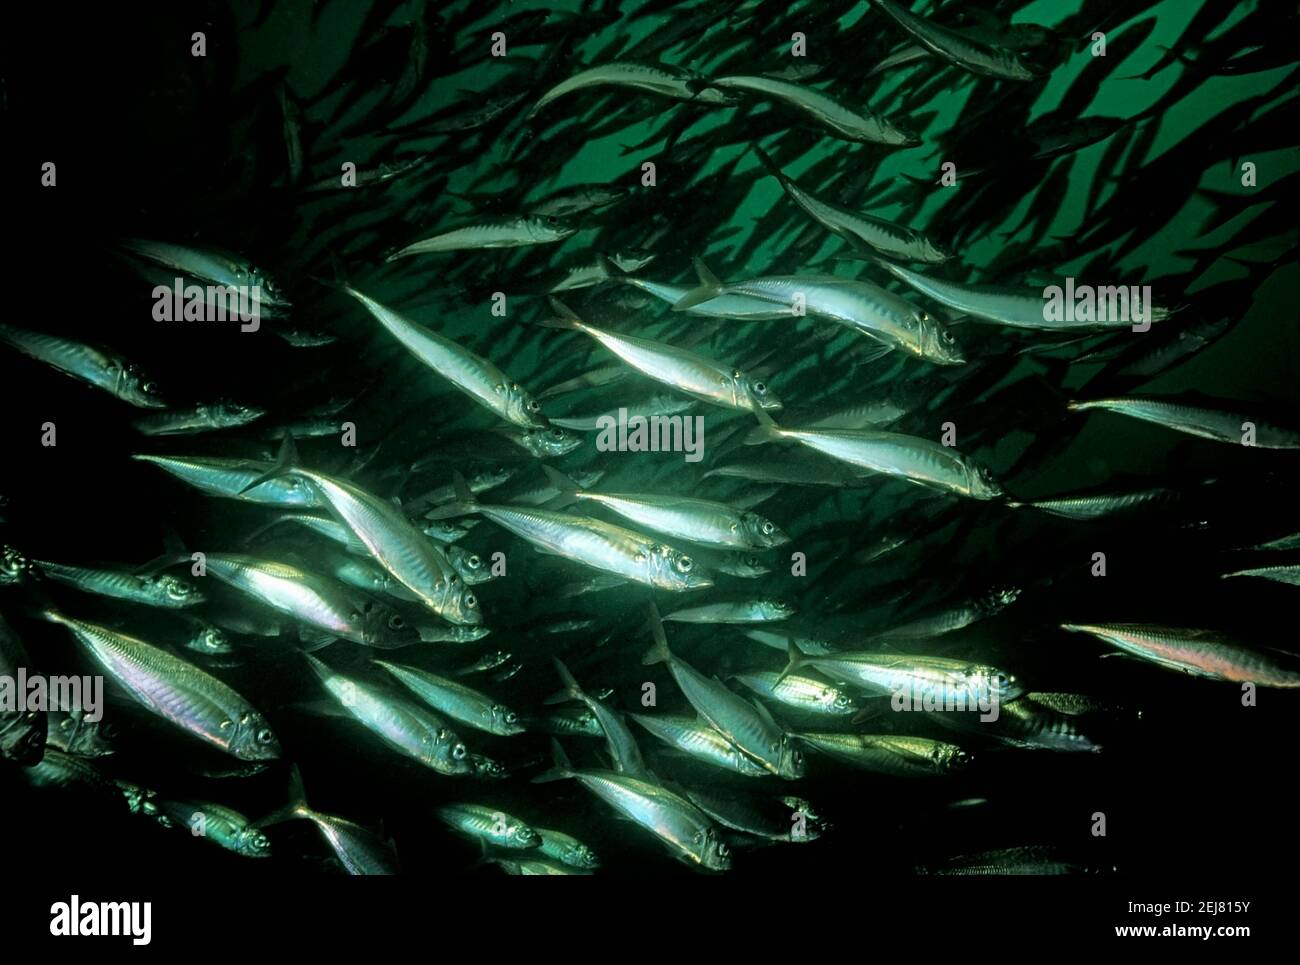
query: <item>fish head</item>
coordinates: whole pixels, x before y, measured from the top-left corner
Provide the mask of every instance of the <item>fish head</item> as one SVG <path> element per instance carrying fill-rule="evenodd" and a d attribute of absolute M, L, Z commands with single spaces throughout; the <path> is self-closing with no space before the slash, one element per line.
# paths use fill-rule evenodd
<path fill-rule="evenodd" d="M 574 434 L 558 427 L 553 426 L 545 429 L 529 429 L 524 434 L 524 446 L 538 458 L 557 458 L 575 450 L 583 444 L 581 438 Z"/>
<path fill-rule="evenodd" d="M 504 397 L 508 419 L 514 424 L 535 429 L 546 429 L 549 424 L 542 414 L 542 406 L 520 383 L 510 383 L 505 385 L 499 385 L 497 389 Z"/>
<path fill-rule="evenodd" d="M 204 594 L 193 584 L 188 581 L 169 575 L 165 574 L 154 578 L 145 579 L 146 584 L 152 583 L 153 589 L 168 603 L 179 606 L 188 606 L 200 603 L 205 600 Z"/>
<path fill-rule="evenodd" d="M 971 497 L 979 499 L 996 499 L 1004 496 L 1005 492 L 988 467 L 972 463 L 969 468 L 969 480 Z"/>
<path fill-rule="evenodd" d="M 655 548 L 650 559 L 652 584 L 658 587 L 675 591 L 707 587 L 713 585 L 712 577 L 689 556 L 667 545 L 660 545 Z"/>
<path fill-rule="evenodd" d="M 443 604 L 439 614 L 451 621 L 462 625 L 477 626 L 482 624 L 484 619 L 477 598 L 470 588 L 453 573 L 448 578 L 448 589 L 443 595 Z"/>
<path fill-rule="evenodd" d="M 741 518 L 741 524 L 748 541 L 752 545 L 766 549 L 780 546 L 790 541 L 790 537 L 780 530 L 772 521 L 752 512 L 745 512 Z"/>
<path fill-rule="evenodd" d="M 531 848 L 540 846 L 542 842 L 541 835 L 533 828 L 522 822 L 513 820 L 508 823 L 505 836 L 511 845 L 521 848 Z"/>
<path fill-rule="evenodd" d="M 353 612 L 352 616 L 354 621 L 360 624 L 363 638 L 368 646 L 401 647 L 421 642 L 421 627 L 407 620 L 393 608 L 371 600 L 365 600 Z"/>
<path fill-rule="evenodd" d="M 564 863 L 577 867 L 590 870 L 598 868 L 600 863 L 598 858 L 594 851 L 586 845 L 575 841 L 571 846 L 567 847 L 564 854 Z"/>
<path fill-rule="evenodd" d="M 941 772 L 958 771 L 963 770 L 971 764 L 973 757 L 968 752 L 954 745 L 939 742 L 932 750 L 930 756 L 936 770 Z"/>
<path fill-rule="evenodd" d="M 978 681 L 976 686 L 978 695 L 986 694 L 1000 701 L 1008 701 L 1016 699 L 1024 693 L 1024 688 L 1013 674 L 1007 673 L 995 667 L 987 666 L 979 666 L 969 670 L 967 676 L 974 681 Z"/>
<path fill-rule="evenodd" d="M 161 398 L 161 388 L 158 383 L 147 377 L 139 367 L 129 364 L 119 372 L 116 395 L 137 406 L 160 409 L 167 407 L 167 403 Z"/>
<path fill-rule="evenodd" d="M 826 712 L 837 715 L 848 715 L 856 712 L 858 708 L 852 696 L 841 690 L 828 687 L 820 693 L 820 703 Z"/>
<path fill-rule="evenodd" d="M 271 845 L 269 840 L 263 832 L 256 828 L 247 827 L 239 831 L 235 845 L 235 851 L 246 857 L 270 857 L 271 851 Z"/>
<path fill-rule="evenodd" d="M 499 762 L 485 756 L 477 754 L 470 754 L 470 761 L 475 776 L 480 778 L 493 779 L 503 779 L 508 776 L 506 767 Z"/>
<path fill-rule="evenodd" d="M 562 240 L 571 236 L 577 232 L 578 227 L 554 215 L 541 215 L 525 219 L 523 223 L 524 230 L 534 241 L 543 243 Z"/>
<path fill-rule="evenodd" d="M 233 649 L 227 636 L 223 630 L 214 626 L 207 626 L 200 629 L 186 644 L 187 648 L 200 653 L 211 654 L 223 654 L 230 653 Z"/>
<path fill-rule="evenodd" d="M 481 582 L 492 578 L 492 574 L 485 564 L 481 557 L 476 554 L 460 550 L 453 544 L 449 549 L 458 570 L 462 571 L 462 576 L 467 576 L 467 583 L 471 577 L 474 582 Z"/>
<path fill-rule="evenodd" d="M 29 560 L 11 545 L 4 545 L 0 552 L 0 585 L 10 585 L 20 583 L 32 573 L 32 566 Z"/>
<path fill-rule="evenodd" d="M 475 766 L 468 749 L 455 733 L 445 727 L 440 727 L 435 734 L 435 743 L 430 764 L 442 774 L 467 774 L 475 771 Z"/>
<path fill-rule="evenodd" d="M 730 848 L 712 827 L 698 831 L 693 838 L 692 845 L 693 855 L 700 865 L 707 869 L 715 871 L 727 871 L 731 866 Z"/>
<path fill-rule="evenodd" d="M 255 711 L 247 711 L 239 719 L 235 733 L 229 743 L 230 752 L 242 760 L 271 760 L 281 757 L 282 749 L 276 736 L 263 716 Z"/>
<path fill-rule="evenodd" d="M 490 713 L 494 726 L 494 732 L 500 735 L 512 735 L 524 732 L 525 728 L 519 723 L 518 714 L 513 710 L 501 704 L 496 704 L 491 707 Z"/>
<path fill-rule="evenodd" d="M 727 555 L 718 565 L 718 569 L 730 575 L 745 578 L 756 578 L 765 575 L 771 571 L 756 554 L 737 551 Z"/>
<path fill-rule="evenodd" d="M 468 528 L 460 523 L 449 520 L 433 520 L 425 523 L 422 530 L 425 534 L 440 542 L 450 543 L 465 536 L 468 532 Z"/>
<path fill-rule="evenodd" d="M 940 364 L 953 365 L 963 364 L 966 360 L 964 355 L 954 336 L 933 316 L 923 309 L 916 308 L 912 320 L 921 333 L 921 347 L 923 356 Z"/>
<path fill-rule="evenodd" d="M 739 401 L 747 401 L 747 407 L 752 408 L 756 405 L 766 410 L 779 410 L 783 408 L 781 401 L 765 382 L 760 379 L 748 376 L 739 370 L 734 370 L 731 377 L 733 384 L 734 397 Z"/>

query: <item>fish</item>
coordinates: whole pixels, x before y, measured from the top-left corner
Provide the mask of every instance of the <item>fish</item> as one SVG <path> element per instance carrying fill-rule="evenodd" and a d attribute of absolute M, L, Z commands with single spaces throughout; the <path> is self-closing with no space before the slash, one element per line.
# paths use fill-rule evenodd
<path fill-rule="evenodd" d="M 82 567 L 37 560 L 31 562 L 44 577 L 88 593 L 169 609 L 181 609 L 195 606 L 204 602 L 207 596 L 193 582 L 167 574 L 144 574 L 115 569 Z"/>
<path fill-rule="evenodd" d="M 48 608 L 41 613 L 42 619 L 65 626 L 83 648 L 115 683 L 149 711 L 204 742 L 243 761 L 275 760 L 283 753 L 275 732 L 261 713 L 221 680 L 159 647 L 102 626 L 75 619 Z"/>
<path fill-rule="evenodd" d="M 781 402 L 763 381 L 755 378 L 736 368 L 724 365 L 693 352 L 648 339 L 617 334 L 583 322 L 566 307 L 552 299 L 552 303 L 560 313 L 560 317 L 544 320 L 543 326 L 577 331 L 591 336 L 633 368 L 647 376 L 703 401 L 728 408 L 746 410 L 757 408 L 781 409 Z"/>
<path fill-rule="evenodd" d="M 1300 671 L 1282 665 L 1266 653 L 1246 647 L 1209 630 L 1177 628 L 1139 624 L 1060 624 L 1067 631 L 1089 633 L 1123 652 L 1163 667 L 1198 677 L 1227 682 L 1253 683 L 1259 686 L 1293 689 L 1300 686 Z"/>
<path fill-rule="evenodd" d="M 1187 403 L 1174 399 L 1140 396 L 1125 397 L 1071 402 L 1066 408 L 1075 412 L 1103 410 L 1159 425 L 1183 433 L 1220 442 L 1250 445 L 1268 449 L 1300 449 L 1300 431 L 1279 427 L 1247 415 L 1221 408 Z M 1253 436 L 1253 441 L 1246 442 L 1249 433 Z"/>
<path fill-rule="evenodd" d="M 325 508 L 327 504 L 305 480 L 294 477 L 279 477 L 257 481 L 275 466 L 272 462 L 222 457 L 190 456 L 168 456 L 136 453 L 131 459 L 155 465 L 177 478 L 210 495 L 281 507 L 307 509 Z"/>
<path fill-rule="evenodd" d="M 363 305 L 370 314 L 391 334 L 428 367 L 479 404 L 507 422 L 522 428 L 546 428 L 548 423 L 541 414 L 541 405 L 525 390 L 486 359 L 471 352 L 455 342 L 413 322 L 353 288 L 345 286 L 343 290 Z"/>
<path fill-rule="evenodd" d="M 496 248 L 508 248 L 560 242 L 576 234 L 577 228 L 552 215 L 528 215 L 484 220 L 440 233 L 401 248 L 388 256 L 389 262 L 414 255 Z"/>
<path fill-rule="evenodd" d="M 858 768 L 899 777 L 938 776 L 962 769 L 969 765 L 971 756 L 957 745 L 925 738 L 896 735 L 882 735 L 797 732 L 795 739 L 816 750 Z"/>
<path fill-rule="evenodd" d="M 135 365 L 119 357 L 81 343 L 45 333 L 27 331 L 0 322 L 0 341 L 27 356 L 44 363 L 73 378 L 106 391 L 115 397 L 138 408 L 163 409 L 167 404 L 161 396 L 161 387 Z"/>
<path fill-rule="evenodd" d="M 880 651 L 838 651 L 823 655 L 804 654 L 791 638 L 788 642 L 788 663 L 781 673 L 782 679 L 801 669 L 815 670 L 832 680 L 848 683 L 868 694 L 887 696 L 907 693 L 914 702 L 928 700 L 942 707 L 951 702 L 972 710 L 982 701 L 997 700 L 1004 703 L 1013 700 L 1023 692 L 1023 687 L 1014 675 L 992 666 L 951 658 Z"/>
<path fill-rule="evenodd" d="M 519 722 L 516 712 L 489 697 L 459 683 L 421 669 L 375 660 L 378 665 L 391 674 L 404 686 L 432 708 L 455 720 L 483 731 L 501 736 L 523 733 L 525 729 Z"/>
<path fill-rule="evenodd" d="M 965 358 L 952 335 L 933 316 L 902 298 L 871 283 L 826 276 L 772 276 L 727 283 L 720 281 L 701 261 L 696 262 L 701 284 L 673 305 L 675 311 L 682 311 L 723 296 L 732 295 L 769 301 L 784 306 L 792 316 L 796 311 L 836 322 L 894 349 L 943 365 L 961 365 Z"/>
<path fill-rule="evenodd" d="M 917 136 L 884 117 L 865 110 L 853 111 L 817 89 L 766 76 L 736 75 L 712 78 L 707 82 L 710 88 L 719 88 L 725 91 L 740 91 L 772 98 L 790 106 L 811 117 L 837 137 L 854 142 L 903 147 L 910 147 L 921 143 Z"/>
<path fill-rule="evenodd" d="M 538 832 L 522 820 L 484 805 L 460 803 L 442 806 L 434 810 L 438 818 L 458 832 L 470 838 L 479 839 L 498 847 L 514 849 L 535 849 L 540 847 L 543 839 Z"/>
<path fill-rule="evenodd" d="M 264 272 L 238 256 L 212 249 L 197 248 L 144 239 L 126 238 L 117 242 L 120 249 L 133 256 L 201 281 L 217 286 L 248 289 L 260 313 L 268 316 L 283 315 L 292 307 L 275 280 Z"/>
<path fill-rule="evenodd" d="M 792 441 L 862 470 L 898 477 L 918 485 L 977 500 L 1001 499 L 1005 492 L 987 467 L 981 466 L 963 456 L 953 448 L 918 437 L 878 430 L 797 429 L 778 426 L 764 411 L 754 410 L 761 423 L 745 441 L 749 444 L 778 441 Z"/>
<path fill-rule="evenodd" d="M 783 172 L 759 145 L 753 144 L 751 148 L 765 169 L 776 178 L 787 195 L 808 215 L 828 230 L 849 242 L 851 246 L 865 246 L 880 255 L 905 262 L 941 264 L 953 256 L 936 245 L 922 232 L 828 202 L 805 190 Z"/>
<path fill-rule="evenodd" d="M 349 481 L 305 468 L 299 463 L 292 435 L 284 440 L 276 465 L 244 487 L 247 492 L 269 480 L 291 475 L 311 485 L 338 520 L 348 527 L 376 561 L 419 598 L 424 605 L 452 623 L 475 626 L 484 622 L 476 597 L 462 582 L 444 553 L 406 518 L 399 508 Z"/>
<path fill-rule="evenodd" d="M 473 772 L 468 749 L 442 719 L 415 704 L 393 696 L 361 680 L 339 673 L 308 652 L 304 656 L 322 684 L 349 715 L 375 734 L 393 750 L 441 774 L 448 775 L 463 775 Z"/>
<path fill-rule="evenodd" d="M 803 675 L 791 674 L 781 678 L 778 673 L 769 671 L 751 671 L 732 675 L 734 679 L 760 696 L 774 701 L 787 708 L 805 713 L 836 717 L 854 716 L 861 708 L 858 701 L 843 689 L 814 677 Z"/>
<path fill-rule="evenodd" d="M 547 90 L 535 103 L 526 116 L 530 120 L 553 102 L 573 92 L 599 86 L 621 86 L 662 96 L 712 106 L 721 106 L 734 103 L 734 97 L 704 84 L 690 75 L 671 71 L 663 67 L 631 63 L 609 63 L 583 70 Z"/>
<path fill-rule="evenodd" d="M 914 15 L 894 0 L 872 0 L 872 5 L 882 11 L 917 42 L 947 62 L 981 76 L 1020 81 L 1031 81 L 1041 76 L 1025 64 L 1015 51 L 986 42 L 967 32 L 954 29 Z"/>
<path fill-rule="evenodd" d="M 709 818 L 688 800 L 658 784 L 612 771 L 573 769 L 559 744 L 553 740 L 554 769 L 534 778 L 534 782 L 574 779 L 625 817 L 659 837 L 677 859 L 702 870 L 722 872 L 731 867 L 730 850 Z"/>
<path fill-rule="evenodd" d="M 170 410 L 138 419 L 133 424 L 143 435 L 156 436 L 191 434 L 245 426 L 258 420 L 267 414 L 265 409 L 259 407 L 230 402 L 220 402 L 211 404 L 201 404 L 185 410 Z"/>
<path fill-rule="evenodd" d="M 650 586 L 671 591 L 685 591 L 712 586 L 712 579 L 684 552 L 634 531 L 585 517 L 539 509 L 479 503 L 458 474 L 459 503 L 439 512 L 451 514 L 479 513 L 508 531 L 531 543 L 544 553 L 558 556 Z"/>
<path fill-rule="evenodd" d="M 236 554 L 207 554 L 205 564 L 208 573 L 261 603 L 319 632 L 328 638 L 335 637 L 368 646 L 397 647 L 421 642 L 419 629 L 406 621 L 397 611 L 336 582 L 287 563 Z"/>
<path fill-rule="evenodd" d="M 677 684 L 699 716 L 722 734 L 746 756 L 772 774 L 790 780 L 800 778 L 804 772 L 803 755 L 793 747 L 790 737 L 762 707 L 737 695 L 716 679 L 707 677 L 674 655 L 669 648 L 657 610 L 651 603 L 651 628 L 656 642 L 642 659 L 644 665 L 665 663 Z"/>
<path fill-rule="evenodd" d="M 560 495 L 574 501 L 593 503 L 606 508 L 633 523 L 681 540 L 713 546 L 763 550 L 784 545 L 791 539 L 770 520 L 755 513 L 737 510 L 723 503 L 691 497 L 650 494 L 604 493 L 585 490 L 566 475 L 548 466 L 543 466 L 546 476 Z"/>
<path fill-rule="evenodd" d="M 240 856 L 254 858 L 271 858 L 271 842 L 263 832 L 248 818 L 231 808 L 213 803 L 159 797 L 153 803 L 160 824 L 169 827 L 186 827 L 192 835 L 209 841 Z"/>
<path fill-rule="evenodd" d="M 702 720 L 685 716 L 632 714 L 631 719 L 660 740 L 695 759 L 743 776 L 761 778 L 769 776 L 771 772 L 747 756 L 724 735 Z"/>
<path fill-rule="evenodd" d="M 767 599 L 755 599 L 715 603 L 673 611 L 663 616 L 665 622 L 699 623 L 706 624 L 740 624 L 778 622 L 789 618 L 795 611 L 793 607 L 780 601 Z"/>
<path fill-rule="evenodd" d="M 620 713 L 587 694 L 580 686 L 566 665 L 557 657 L 553 657 L 552 661 L 563 684 L 562 698 L 581 702 L 597 724 L 597 736 L 604 736 L 610 759 L 616 772 L 637 777 L 649 777 L 650 773 L 641 754 L 639 746 Z M 558 701 L 558 696 L 547 700 L 548 705 Z"/>

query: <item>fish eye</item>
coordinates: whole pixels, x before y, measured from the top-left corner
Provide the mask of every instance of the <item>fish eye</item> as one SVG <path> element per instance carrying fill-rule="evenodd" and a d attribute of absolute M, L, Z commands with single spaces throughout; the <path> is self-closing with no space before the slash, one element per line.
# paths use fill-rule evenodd
<path fill-rule="evenodd" d="M 951 332 L 945 330 L 941 333 L 941 337 L 944 343 L 950 345 L 955 344 L 955 340 Z"/>
<path fill-rule="evenodd" d="M 390 628 L 395 630 L 403 628 L 405 625 L 403 618 L 399 615 L 396 614 L 389 618 L 388 625 Z"/>
<path fill-rule="evenodd" d="M 255 736 L 257 741 L 262 744 L 270 744 L 274 739 L 273 732 L 268 728 L 263 728 L 258 730 Z"/>
<path fill-rule="evenodd" d="M 472 569 L 477 569 L 481 567 L 481 559 L 476 555 L 472 555 L 465 560 L 465 564 Z"/>
<path fill-rule="evenodd" d="M 762 382 L 755 382 L 752 387 L 754 392 L 759 395 L 763 395 L 766 393 L 767 389 L 766 385 Z"/>
<path fill-rule="evenodd" d="M 517 714 L 512 711 L 507 711 L 504 716 L 505 723 L 512 724 L 517 722 L 518 718 Z"/>
<path fill-rule="evenodd" d="M 541 404 L 534 399 L 529 399 L 526 406 L 529 412 L 537 412 L 541 410 Z"/>
<path fill-rule="evenodd" d="M 802 753 L 796 750 L 791 757 L 795 766 L 801 768 L 804 766 L 804 757 Z"/>
<path fill-rule="evenodd" d="M 451 752 L 452 758 L 459 761 L 464 759 L 468 753 L 466 746 L 462 743 L 457 743 L 453 748 Z"/>
<path fill-rule="evenodd" d="M 746 565 L 751 567 L 755 567 L 759 566 L 759 561 L 757 557 L 753 555 L 746 557 L 744 561 Z"/>
<path fill-rule="evenodd" d="M 762 525 L 761 530 L 764 535 L 771 535 L 775 529 L 775 525 L 770 521 L 765 521 Z"/>
<path fill-rule="evenodd" d="M 564 438 L 564 434 L 562 430 L 558 428 L 556 428 L 551 431 L 551 436 L 557 440 L 561 440 Z"/>
<path fill-rule="evenodd" d="M 464 598 L 463 602 L 467 609 L 473 609 L 477 607 L 477 598 L 471 593 L 467 593 Z"/>
<path fill-rule="evenodd" d="M 681 572 L 689 572 L 693 566 L 693 562 L 691 558 L 686 556 L 682 556 L 678 558 L 677 567 Z"/>
<path fill-rule="evenodd" d="M 729 853 L 729 848 L 724 842 L 718 842 L 716 852 L 719 857 L 727 857 Z"/>
<path fill-rule="evenodd" d="M 152 395 L 158 393 L 158 385 L 152 381 L 145 381 L 140 388 L 142 392 L 148 395 Z"/>

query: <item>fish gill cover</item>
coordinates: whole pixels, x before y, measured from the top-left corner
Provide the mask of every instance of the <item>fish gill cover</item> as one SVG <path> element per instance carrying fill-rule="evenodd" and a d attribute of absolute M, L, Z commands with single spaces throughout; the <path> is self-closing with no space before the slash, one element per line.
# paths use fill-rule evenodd
<path fill-rule="evenodd" d="M 246 873 L 773 874 L 1105 874 L 1251 866 L 1290 841 L 1283 781 L 1300 680 L 1292 626 L 1299 581 L 1296 10 L 1289 3 L 1057 0 L 964 3 L 621 0 L 497 4 L 299 1 L 88 12 L 72 33 L 33 10 L 2 41 L 9 255 L 0 362 L 6 407 L 0 514 L 0 677 L 9 682 L 0 728 L 0 796 L 33 837 L 112 864 Z M 42 682 L 97 679 L 70 707 L 34 700 Z"/>

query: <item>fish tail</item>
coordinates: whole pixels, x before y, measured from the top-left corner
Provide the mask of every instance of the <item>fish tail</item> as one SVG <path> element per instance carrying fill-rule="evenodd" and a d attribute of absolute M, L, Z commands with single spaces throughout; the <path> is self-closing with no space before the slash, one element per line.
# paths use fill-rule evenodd
<path fill-rule="evenodd" d="M 446 505 L 435 509 L 425 514 L 425 518 L 431 520 L 438 520 L 446 518 L 471 514 L 478 511 L 479 505 L 476 498 L 462 474 L 453 471 L 453 487 L 456 499 Z"/>
<path fill-rule="evenodd" d="M 566 702 L 572 700 L 582 700 L 585 696 L 578 683 L 564 663 L 557 657 L 553 657 L 553 662 L 561 679 L 563 688 L 560 692 L 545 699 L 542 703 L 550 705 Z"/>
<path fill-rule="evenodd" d="M 746 435 L 744 445 L 757 445 L 775 441 L 781 438 L 780 428 L 762 406 L 756 403 L 751 408 L 759 424 Z"/>
<path fill-rule="evenodd" d="M 266 482 L 292 473 L 300 465 L 296 446 L 291 431 L 286 431 L 280 450 L 275 463 L 270 469 L 241 489 L 240 496 Z"/>
<path fill-rule="evenodd" d="M 298 764 L 291 764 L 289 778 L 289 802 L 250 825 L 258 829 L 308 816 L 312 813 L 307 803 L 304 787 Z"/>
<path fill-rule="evenodd" d="M 569 778 L 575 776 L 567 757 L 558 741 L 552 738 L 552 751 L 554 763 L 554 767 L 532 779 L 532 783 L 544 783 Z"/>
<path fill-rule="evenodd" d="M 792 636 L 787 638 L 788 648 L 788 661 L 786 665 L 779 675 L 778 682 L 785 679 L 790 673 L 794 672 L 804 666 L 808 656 L 802 652 Z"/>
<path fill-rule="evenodd" d="M 672 306 L 674 311 L 684 311 L 717 297 L 722 294 L 723 284 L 708 268 L 700 258 L 696 257 L 693 261 L 700 282 L 699 286 L 689 291 Z"/>
<path fill-rule="evenodd" d="M 784 173 L 776 164 L 770 156 L 761 148 L 757 142 L 751 142 L 750 147 L 764 168 L 774 177 L 779 181 L 783 189 L 787 187 L 789 180 Z"/>
<path fill-rule="evenodd" d="M 672 657 L 657 606 L 652 601 L 649 606 L 649 626 L 655 642 L 642 658 L 642 665 L 649 665 L 670 662 Z"/>
<path fill-rule="evenodd" d="M 567 475 L 549 466 L 543 464 L 542 468 L 550 483 L 560 494 L 560 499 L 551 501 L 561 505 L 566 505 L 576 500 L 580 496 L 581 491 L 577 483 Z"/>

